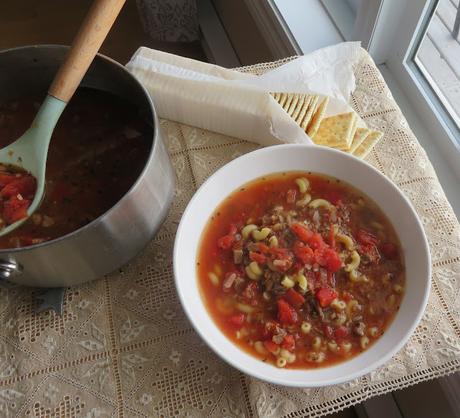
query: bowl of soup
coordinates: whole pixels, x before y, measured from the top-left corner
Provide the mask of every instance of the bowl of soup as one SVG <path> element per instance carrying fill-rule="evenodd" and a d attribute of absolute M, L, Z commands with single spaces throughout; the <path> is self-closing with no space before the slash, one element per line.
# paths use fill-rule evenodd
<path fill-rule="evenodd" d="M 305 145 L 280 145 L 255 151 L 230 162 L 209 178 L 195 194 L 184 213 L 177 232 L 174 250 L 174 271 L 177 290 L 184 310 L 197 331 L 209 346 L 226 361 L 243 372 L 273 383 L 291 386 L 312 387 L 341 383 L 360 376 L 383 364 L 403 346 L 419 322 L 427 302 L 430 286 L 430 257 L 426 238 L 421 224 L 409 201 L 394 184 L 370 165 L 354 157 L 329 148 Z"/>
<path fill-rule="evenodd" d="M 109 58 L 99 55 L 95 59 L 74 96 L 65 109 L 53 133 L 47 158 L 45 193 L 39 208 L 25 223 L 12 232 L 0 238 L 0 276 L 19 284 L 44 287 L 69 286 L 98 278 L 118 268 L 136 255 L 152 238 L 164 219 L 172 199 L 174 187 L 174 174 L 162 141 L 153 104 L 146 90 L 124 67 Z M 0 51 L 0 146 L 4 147 L 21 136 L 30 125 L 67 50 L 65 46 L 33 46 Z M 14 173 L 0 166 L 1 212 L 2 222 L 11 223 L 22 213 L 13 210 L 31 198 L 24 192 L 27 176 L 23 173 Z M 15 161 L 16 170 L 20 169 L 21 161 Z"/>

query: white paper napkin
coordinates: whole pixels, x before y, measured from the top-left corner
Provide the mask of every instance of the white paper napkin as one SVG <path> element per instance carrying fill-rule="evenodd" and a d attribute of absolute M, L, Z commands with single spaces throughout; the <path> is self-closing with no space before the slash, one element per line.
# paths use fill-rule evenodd
<path fill-rule="evenodd" d="M 355 82 L 352 66 L 359 56 L 360 44 L 356 42 L 348 42 L 321 49 L 287 63 L 260 76 L 246 74 L 214 65 L 142 47 L 132 57 L 127 67 L 143 84 L 149 92 L 155 104 L 159 117 L 194 126 L 266 145 L 276 144 L 281 142 L 296 143 L 307 143 L 312 141 L 301 128 L 289 116 L 268 92 L 312 93 L 331 97 L 325 116 L 352 111 L 348 104 L 350 93 L 355 89 Z"/>

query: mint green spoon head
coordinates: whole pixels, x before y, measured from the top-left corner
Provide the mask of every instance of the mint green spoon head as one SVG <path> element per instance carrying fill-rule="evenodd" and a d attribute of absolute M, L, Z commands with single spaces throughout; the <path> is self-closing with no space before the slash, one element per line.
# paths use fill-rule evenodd
<path fill-rule="evenodd" d="M 46 163 L 49 145 L 54 128 L 67 103 L 48 95 L 47 95 L 38 112 L 30 128 L 18 139 L 7 147 L 0 149 L 0 164 L 19 166 L 29 172 L 35 177 L 37 186 L 34 198 L 27 211 L 28 217 L 22 219 L 7 226 L 0 230 L 0 236 L 6 235 L 24 223 L 38 207 L 41 202 L 45 188 Z"/>

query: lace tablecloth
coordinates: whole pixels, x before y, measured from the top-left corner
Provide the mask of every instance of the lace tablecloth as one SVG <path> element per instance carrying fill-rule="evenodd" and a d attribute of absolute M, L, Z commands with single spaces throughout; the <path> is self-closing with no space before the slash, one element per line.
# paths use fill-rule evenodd
<path fill-rule="evenodd" d="M 248 377 L 224 363 L 206 347 L 192 329 L 180 306 L 174 289 L 171 260 L 174 235 L 183 210 L 197 188 L 213 171 L 230 160 L 256 148 L 254 144 L 168 121 L 161 122 L 165 140 L 176 171 L 178 181 L 175 199 L 165 224 L 150 245 L 129 265 L 105 278 L 67 291 L 63 317 L 50 312 L 34 314 L 33 290 L 0 284 L 0 417 L 151 417 L 155 416 L 232 417 L 285 417 L 318 416 L 344 408 L 373 396 L 453 372 L 460 369 L 460 227 L 424 151 L 413 135 L 379 72 L 365 51 L 355 69 L 357 87 L 352 98 L 353 106 L 370 127 L 384 132 L 384 138 L 368 157 L 368 161 L 394 181 L 412 201 L 426 230 L 431 248 L 433 266 L 432 291 L 424 317 L 410 341 L 390 362 L 372 373 L 345 384 L 325 388 L 300 390 L 274 386 Z M 271 63 L 243 69 L 241 71 L 262 72 L 279 64 Z"/>

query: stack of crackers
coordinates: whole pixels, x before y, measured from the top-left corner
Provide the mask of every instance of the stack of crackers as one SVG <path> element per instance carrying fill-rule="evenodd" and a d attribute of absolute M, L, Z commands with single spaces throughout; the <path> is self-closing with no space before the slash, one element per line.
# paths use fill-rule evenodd
<path fill-rule="evenodd" d="M 354 112 L 340 114 L 328 117 L 324 117 L 329 99 L 318 95 L 304 94 L 272 93 L 273 97 L 307 134 L 317 144 L 332 147 L 352 154 L 361 158 L 365 158 L 382 136 L 382 132 L 373 130 L 366 128 L 358 127 L 358 115 Z"/>

